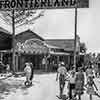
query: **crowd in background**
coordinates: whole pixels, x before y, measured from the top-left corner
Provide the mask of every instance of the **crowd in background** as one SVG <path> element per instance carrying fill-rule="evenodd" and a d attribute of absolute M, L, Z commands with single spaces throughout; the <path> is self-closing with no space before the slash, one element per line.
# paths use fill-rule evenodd
<path fill-rule="evenodd" d="M 64 64 L 64 62 L 61 62 L 59 66 L 57 71 L 57 75 L 56 80 L 60 79 L 59 80 L 59 90 L 60 92 L 59 97 L 62 98 L 63 96 L 63 91 L 67 80 L 68 84 L 68 88 L 66 89 L 70 90 L 68 92 L 68 96 L 69 100 L 81 100 L 81 95 L 85 94 L 84 93 L 85 90 L 86 92 L 89 96 L 90 100 L 92 100 L 92 95 L 95 95 L 99 97 L 100 99 L 100 96 L 97 91 L 98 91 L 98 89 L 94 81 L 95 78 L 100 76 L 100 72 L 98 70 L 97 63 L 93 63 L 90 61 L 87 65 L 81 64 L 79 63 L 75 65 L 77 66 L 73 66 L 69 69 L 68 70 Z M 86 79 L 86 83 L 85 81 Z M 77 98 L 79 99 L 76 99 Z"/>

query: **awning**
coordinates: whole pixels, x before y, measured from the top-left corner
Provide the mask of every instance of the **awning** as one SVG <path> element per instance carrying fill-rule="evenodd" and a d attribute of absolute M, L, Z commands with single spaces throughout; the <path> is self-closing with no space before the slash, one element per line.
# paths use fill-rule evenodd
<path fill-rule="evenodd" d="M 78 53 L 81 55 L 85 55 L 85 53 Z"/>
<path fill-rule="evenodd" d="M 11 50 L 0 50 L 0 53 L 11 53 L 13 51 Z"/>
<path fill-rule="evenodd" d="M 58 49 L 62 49 L 59 47 L 47 44 L 45 44 L 47 47 L 51 49 L 51 48 Z"/>
<path fill-rule="evenodd" d="M 49 52 L 49 54 L 54 55 L 60 55 L 58 56 L 62 55 L 66 55 L 66 56 L 71 54 L 63 52 Z"/>

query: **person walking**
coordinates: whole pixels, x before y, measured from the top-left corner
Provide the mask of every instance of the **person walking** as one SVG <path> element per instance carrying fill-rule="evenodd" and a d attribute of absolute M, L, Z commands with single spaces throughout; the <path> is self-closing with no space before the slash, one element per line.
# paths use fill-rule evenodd
<path fill-rule="evenodd" d="M 70 100 L 74 99 L 75 95 L 75 81 L 76 77 L 75 72 L 76 71 L 72 70 L 70 76 L 68 80 L 68 87 L 69 93 L 68 91 L 69 96 L 69 100 Z"/>
<path fill-rule="evenodd" d="M 94 66 L 95 77 L 97 78 L 98 74 L 98 66 L 96 62 Z"/>
<path fill-rule="evenodd" d="M 26 78 L 25 85 L 30 85 L 31 81 L 30 81 L 32 70 L 30 64 L 31 63 L 25 63 L 25 66 L 24 71 L 26 75 Z"/>
<path fill-rule="evenodd" d="M 62 61 L 57 70 L 56 82 L 57 81 L 59 77 L 59 89 L 60 93 L 59 97 L 62 98 L 64 88 L 65 84 L 66 77 L 67 71 L 65 67 L 64 61 L 63 63 Z"/>
<path fill-rule="evenodd" d="M 42 60 L 42 65 L 43 71 L 47 70 L 45 69 L 46 65 L 46 56 L 44 56 L 44 58 Z"/>
<path fill-rule="evenodd" d="M 78 100 L 81 100 L 81 96 L 83 93 L 84 87 L 84 83 L 85 77 L 84 79 L 84 74 L 81 67 L 79 67 L 78 70 L 77 74 L 76 72 L 75 85 L 75 93 L 78 97 Z"/>
<path fill-rule="evenodd" d="M 88 75 L 87 84 L 85 86 L 87 89 L 87 94 L 89 94 L 90 100 L 92 100 L 92 95 L 95 95 L 99 97 L 100 99 L 100 95 L 94 90 L 94 86 L 97 91 L 98 91 L 97 87 L 93 79 L 93 77 L 89 76 Z"/>
<path fill-rule="evenodd" d="M 90 63 L 86 71 L 86 73 L 87 79 L 89 75 L 90 76 L 94 77 L 92 66 Z"/>
<path fill-rule="evenodd" d="M 8 63 L 6 66 L 6 69 L 7 75 L 10 71 L 10 65 Z"/>
<path fill-rule="evenodd" d="M 30 63 L 31 71 L 30 80 L 32 85 L 32 80 L 34 76 L 34 70 L 33 65 L 34 64 Z"/>

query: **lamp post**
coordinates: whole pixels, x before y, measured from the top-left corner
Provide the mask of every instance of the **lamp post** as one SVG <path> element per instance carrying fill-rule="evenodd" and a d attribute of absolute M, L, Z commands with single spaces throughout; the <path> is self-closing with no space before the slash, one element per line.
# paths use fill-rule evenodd
<path fill-rule="evenodd" d="M 15 71 L 15 19 L 14 12 L 16 11 L 12 10 L 12 66 L 14 73 Z"/>
<path fill-rule="evenodd" d="M 74 29 L 75 27 L 74 40 L 74 66 L 76 71 L 76 66 L 77 68 L 76 63 L 76 48 L 77 36 L 77 7 L 78 3 L 77 5 L 77 0 L 76 0 L 75 11 L 75 25 Z"/>

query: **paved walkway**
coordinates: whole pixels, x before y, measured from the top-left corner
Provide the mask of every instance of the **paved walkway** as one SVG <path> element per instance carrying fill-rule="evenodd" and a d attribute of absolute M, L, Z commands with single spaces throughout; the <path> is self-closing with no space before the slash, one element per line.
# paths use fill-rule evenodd
<path fill-rule="evenodd" d="M 4 90 L 2 94 L 0 91 L 1 96 L 0 100 L 60 100 L 55 96 L 59 94 L 58 88 L 58 84 L 55 79 L 56 78 L 56 74 L 45 74 L 43 75 L 35 75 L 33 82 L 33 86 L 29 88 L 25 88 L 24 83 L 25 77 L 17 78 L 11 77 L 6 80 L 7 81 L 2 81 L 4 82 L 4 86 L 3 86 L 4 88 L 2 90 L 5 89 L 5 92 Z M 100 92 L 100 79 L 95 79 L 95 83 L 96 83 L 99 90 Z M 86 94 L 82 95 L 82 100 L 89 100 L 89 96 L 85 93 Z M 66 84 L 64 92 L 64 94 L 67 94 L 67 84 Z M 93 100 L 100 100 L 100 98 L 99 98 L 95 96 L 93 96 Z M 1 89 L 1 86 L 0 88 Z"/>

